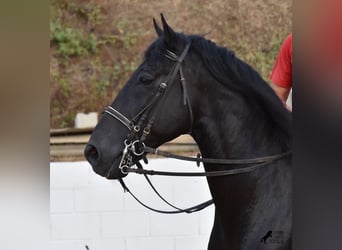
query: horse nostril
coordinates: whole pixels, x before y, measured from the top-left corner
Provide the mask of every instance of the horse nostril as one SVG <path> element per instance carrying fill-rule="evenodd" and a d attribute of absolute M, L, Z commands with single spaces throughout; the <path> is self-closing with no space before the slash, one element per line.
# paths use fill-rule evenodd
<path fill-rule="evenodd" d="M 89 151 L 90 155 L 95 156 L 97 156 L 98 152 L 97 154 L 97 151 L 95 147 L 92 147 Z"/>
<path fill-rule="evenodd" d="M 99 158 L 99 154 L 95 146 L 88 144 L 85 149 L 84 154 L 86 158 L 92 166 L 93 166 L 97 165 Z"/>

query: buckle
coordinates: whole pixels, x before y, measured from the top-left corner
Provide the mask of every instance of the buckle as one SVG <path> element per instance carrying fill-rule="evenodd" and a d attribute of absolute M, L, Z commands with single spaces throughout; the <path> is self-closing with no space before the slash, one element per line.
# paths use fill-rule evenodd
<path fill-rule="evenodd" d="M 139 156 L 143 155 L 145 151 L 144 152 L 145 146 L 145 144 L 139 140 L 137 140 L 133 142 L 131 146 L 131 149 L 134 155 Z"/>

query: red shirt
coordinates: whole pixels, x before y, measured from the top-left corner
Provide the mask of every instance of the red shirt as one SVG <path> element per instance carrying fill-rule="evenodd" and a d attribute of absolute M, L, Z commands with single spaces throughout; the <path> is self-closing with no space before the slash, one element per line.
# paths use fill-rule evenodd
<path fill-rule="evenodd" d="M 291 88 L 292 86 L 292 32 L 285 40 L 282 45 L 281 47 L 274 66 L 270 76 L 271 81 L 275 84 L 281 87 L 287 88 Z"/>

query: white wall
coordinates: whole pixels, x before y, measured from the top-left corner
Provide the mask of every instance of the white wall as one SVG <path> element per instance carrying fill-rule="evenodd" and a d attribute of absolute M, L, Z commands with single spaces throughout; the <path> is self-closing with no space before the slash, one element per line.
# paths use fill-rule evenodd
<path fill-rule="evenodd" d="M 191 249 L 206 250 L 213 221 L 214 209 L 213 205 L 199 212 L 191 214 L 169 215 L 153 213 L 136 202 L 128 193 L 124 193 L 122 188 L 118 182 L 105 179 L 95 174 L 87 162 L 60 162 L 50 164 L 50 179 L 51 237 L 52 250 L 86 250 L 86 244 L 92 250 L 187 250 Z M 152 176 L 151 180 L 158 190 L 171 202 L 183 208 L 198 204 L 211 198 L 205 177 L 168 177 Z M 145 202 L 155 208 L 169 210 L 170 208 L 162 203 L 141 175 L 130 174 L 125 180 L 130 190 Z M 146 168 L 180 171 L 203 171 L 203 168 L 196 167 L 194 163 L 168 159 L 152 159 Z"/>

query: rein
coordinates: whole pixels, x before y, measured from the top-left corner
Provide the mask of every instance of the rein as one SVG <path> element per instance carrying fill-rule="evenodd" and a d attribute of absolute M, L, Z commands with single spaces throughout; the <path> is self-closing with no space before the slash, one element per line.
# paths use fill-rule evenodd
<path fill-rule="evenodd" d="M 149 170 L 143 169 L 143 168 L 139 161 L 135 163 L 131 165 L 123 165 L 120 170 L 125 174 L 131 173 L 142 174 L 145 178 L 150 186 L 160 199 L 175 210 L 171 211 L 159 210 L 151 207 L 142 202 L 139 198 L 133 194 L 124 182 L 122 178 L 118 179 L 125 192 L 127 192 L 140 204 L 151 211 L 166 214 L 192 213 L 197 212 L 213 204 L 214 203 L 212 199 L 194 206 L 184 209 L 178 208 L 167 201 L 155 188 L 147 175 L 177 176 L 188 177 L 197 177 L 201 176 L 212 177 L 232 175 L 240 174 L 250 172 L 260 168 L 280 159 L 291 155 L 290 151 L 274 155 L 261 157 L 250 159 L 224 159 L 202 158 L 198 155 L 197 157 L 189 157 L 178 155 L 165 151 L 161 151 L 153 148 L 145 147 L 143 153 L 154 153 L 154 154 L 186 161 L 195 161 L 199 167 L 200 162 L 205 163 L 212 163 L 229 165 L 246 164 L 256 164 L 252 166 L 220 171 L 198 172 L 173 172 Z M 126 148 L 125 153 L 131 152 L 136 153 L 135 149 L 127 148 L 127 144 L 125 141 Z M 134 164 L 138 168 L 131 168 Z M 140 155 L 141 151 L 137 154 Z M 131 143 L 130 147 L 132 147 Z"/>
<path fill-rule="evenodd" d="M 151 153 L 153 154 L 175 159 L 188 161 L 192 161 L 196 162 L 198 166 L 200 162 L 206 163 L 221 164 L 231 164 L 229 165 L 238 164 L 254 164 L 271 162 L 282 158 L 291 154 L 291 152 L 290 151 L 283 153 L 255 158 L 249 159 L 232 159 L 210 158 L 203 158 L 199 156 L 198 154 L 196 158 L 194 157 L 189 157 L 170 153 L 170 152 L 166 151 L 162 151 L 154 148 L 148 147 L 146 146 L 144 151 L 147 153 Z"/>
<path fill-rule="evenodd" d="M 146 147 L 144 152 L 153 154 L 185 161 L 191 161 L 196 162 L 197 166 L 199 166 L 200 162 L 205 163 L 215 164 L 230 165 L 236 165 L 255 164 L 251 166 L 218 171 L 198 172 L 172 172 L 162 171 L 148 170 L 141 168 L 133 168 L 130 166 L 126 165 L 122 167 L 122 172 L 126 174 L 130 173 L 154 175 L 171 176 L 196 177 L 212 177 L 232 175 L 247 173 L 255 170 L 261 167 L 266 166 L 271 163 L 291 155 L 291 151 L 273 155 L 249 159 L 226 159 L 206 158 L 202 158 L 198 155 L 197 157 L 189 157 L 175 154 L 165 151 L 160 151 L 160 150 L 148 147 Z"/>
<path fill-rule="evenodd" d="M 126 191 L 127 192 L 140 204 L 151 211 L 166 214 L 173 214 L 186 213 L 190 213 L 197 212 L 213 204 L 213 200 L 212 199 L 202 203 L 198 204 L 198 205 L 183 209 L 180 208 L 175 206 L 169 202 L 159 193 L 150 180 L 146 174 L 142 173 L 150 186 L 160 199 L 165 203 L 174 209 L 176 210 L 172 211 L 168 211 L 156 209 L 149 206 L 144 203 L 132 193 L 124 182 L 122 178 L 119 179 L 119 181 L 125 192 Z M 139 169 L 143 169 L 141 164 L 138 161 L 136 164 Z"/>

